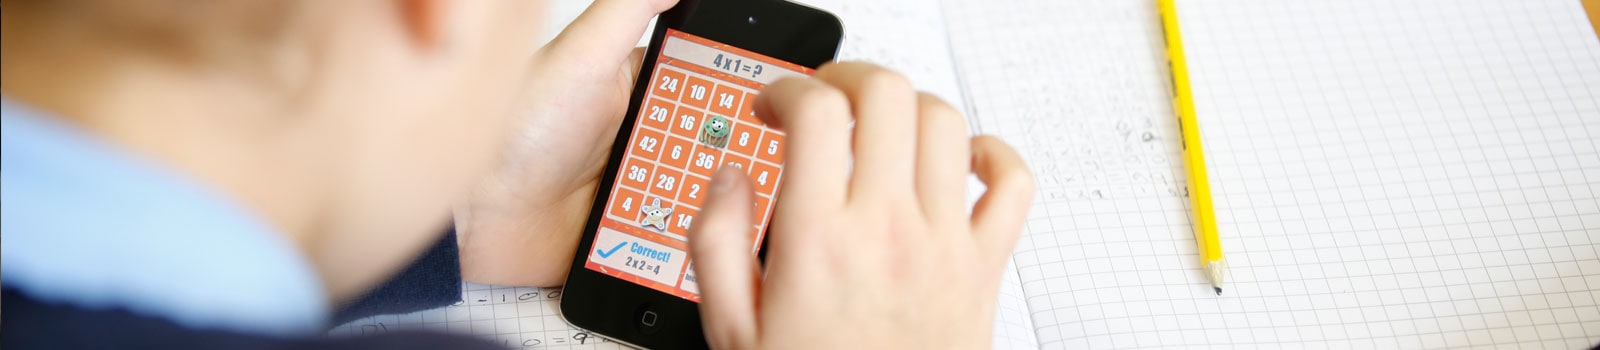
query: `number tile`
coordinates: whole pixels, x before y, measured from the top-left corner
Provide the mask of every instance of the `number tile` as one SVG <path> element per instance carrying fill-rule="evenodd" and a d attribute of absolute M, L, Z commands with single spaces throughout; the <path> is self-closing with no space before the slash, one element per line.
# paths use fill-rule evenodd
<path fill-rule="evenodd" d="M 654 169 L 654 165 L 647 161 L 633 157 L 627 157 L 620 169 L 619 168 L 618 179 L 619 184 L 641 190 L 648 188 L 646 183 Z"/>
<path fill-rule="evenodd" d="M 665 134 L 660 132 L 642 128 L 638 128 L 631 142 L 631 153 L 642 158 L 652 160 L 658 159 L 660 152 L 663 147 L 666 140 Z"/>
<path fill-rule="evenodd" d="M 654 83 L 653 94 L 659 96 L 672 100 L 678 99 L 685 83 L 686 74 L 673 69 L 667 68 L 661 65 L 654 77 Z"/>
<path fill-rule="evenodd" d="M 643 194 L 637 191 L 624 187 L 619 187 L 613 190 L 613 197 L 609 205 L 610 209 L 610 214 L 623 220 L 630 222 L 637 221 L 639 213 L 639 207 L 643 204 Z"/>
<path fill-rule="evenodd" d="M 674 136 L 670 136 L 662 149 L 660 158 L 660 164 L 680 169 L 686 169 L 693 154 L 694 144 L 688 139 Z"/>
<path fill-rule="evenodd" d="M 689 170 L 693 173 L 710 178 L 720 166 L 723 151 L 701 144 L 696 144 L 692 160 L 690 158 Z"/>
<path fill-rule="evenodd" d="M 779 180 L 779 170 L 776 166 L 763 162 L 753 162 L 750 168 L 749 174 L 753 185 L 757 193 L 764 195 L 771 195 L 774 191 Z"/>
<path fill-rule="evenodd" d="M 683 177 L 677 201 L 684 205 L 699 207 L 703 206 L 703 204 L 710 188 L 709 179 L 691 174 L 687 174 Z"/>
<path fill-rule="evenodd" d="M 725 152 L 722 161 L 722 166 L 731 166 L 746 170 L 747 173 L 751 165 L 751 158 L 732 152 Z"/>
<path fill-rule="evenodd" d="M 698 214 L 697 210 L 680 204 L 674 211 L 673 216 L 674 222 L 669 228 L 668 232 L 687 237 L 688 229 L 693 225 L 695 218 Z"/>
<path fill-rule="evenodd" d="M 683 175 L 681 171 L 675 170 L 665 167 L 657 167 L 652 175 L 650 179 L 648 192 L 653 196 L 661 197 L 666 201 L 670 201 L 677 197 L 677 191 L 679 187 L 679 183 Z"/>
<path fill-rule="evenodd" d="M 676 116 L 672 119 L 671 132 L 675 135 L 687 138 L 693 140 L 698 137 L 698 131 L 705 117 L 704 113 L 687 108 L 678 108 Z"/>
<path fill-rule="evenodd" d="M 737 118 L 738 114 L 738 110 L 741 105 L 741 100 L 744 94 L 740 90 L 729 85 L 718 85 L 714 88 L 709 110 L 713 113 L 729 117 L 730 119 Z"/>
<path fill-rule="evenodd" d="M 715 84 L 708 80 L 693 76 L 686 77 L 686 84 L 683 89 L 679 102 L 684 105 L 692 106 L 701 109 L 706 109 L 709 101 L 710 102 Z"/>
<path fill-rule="evenodd" d="M 763 223 L 763 221 L 767 216 L 767 211 L 771 204 L 771 199 L 764 195 L 758 195 L 753 205 L 752 218 L 752 222 L 759 223 Z"/>
<path fill-rule="evenodd" d="M 641 110 L 638 121 L 641 125 L 663 131 L 668 130 L 669 124 L 675 114 L 676 105 L 668 101 L 655 98 L 651 98 Z"/>
<path fill-rule="evenodd" d="M 776 164 L 782 164 L 784 147 L 784 135 L 780 132 L 772 130 L 766 130 L 763 134 L 761 143 L 758 145 L 756 150 L 757 158 L 769 162 Z"/>
<path fill-rule="evenodd" d="M 738 118 L 740 121 L 749 122 L 758 125 L 764 125 L 755 114 L 755 101 L 758 95 L 757 93 L 748 92 L 745 93 L 744 102 L 741 106 Z"/>
<path fill-rule="evenodd" d="M 760 137 L 763 131 L 762 129 L 752 124 L 745 121 L 735 121 L 728 143 L 727 148 L 732 153 L 736 153 L 748 156 L 754 155 L 754 151 L 761 142 Z"/>

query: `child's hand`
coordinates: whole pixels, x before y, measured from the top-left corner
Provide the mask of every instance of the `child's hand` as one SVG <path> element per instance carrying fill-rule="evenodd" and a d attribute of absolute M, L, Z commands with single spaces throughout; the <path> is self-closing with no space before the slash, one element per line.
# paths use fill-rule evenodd
<path fill-rule="evenodd" d="M 623 114 L 643 52 L 633 48 L 654 15 L 672 6 L 676 0 L 598 0 L 551 42 L 532 57 L 518 136 L 512 138 L 501 169 L 484 181 L 465 204 L 457 207 L 455 215 L 464 277 L 470 281 L 493 284 L 546 286 L 560 284 L 567 272 Z"/>
<path fill-rule="evenodd" d="M 1017 154 L 997 138 L 968 136 L 962 115 L 933 96 L 914 92 L 903 77 L 870 64 L 842 63 L 822 67 L 812 79 L 785 79 L 766 88 L 757 104 L 760 116 L 788 132 L 785 183 L 772 227 L 765 278 L 761 278 L 750 235 L 752 202 L 749 180 L 737 172 L 718 172 L 707 205 L 692 230 L 689 242 L 704 299 L 700 307 L 708 340 L 716 348 L 986 348 L 989 344 L 999 279 L 1033 196 L 1033 178 Z M 974 172 L 989 187 L 970 213 L 965 200 L 967 175 Z"/>

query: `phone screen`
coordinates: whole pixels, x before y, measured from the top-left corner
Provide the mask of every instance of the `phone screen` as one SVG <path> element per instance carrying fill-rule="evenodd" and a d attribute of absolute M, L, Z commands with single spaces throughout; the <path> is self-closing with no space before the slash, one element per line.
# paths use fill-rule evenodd
<path fill-rule="evenodd" d="M 652 72 L 649 91 L 640 107 L 615 182 L 584 266 L 589 269 L 698 303 L 699 296 L 692 258 L 688 255 L 686 236 L 706 198 L 711 176 L 722 167 L 738 167 L 749 176 L 756 193 L 750 234 L 755 236 L 753 250 L 760 246 L 782 178 L 784 134 L 763 124 L 755 117 L 754 100 L 761 87 L 783 77 L 811 75 L 812 69 L 668 28 Z"/>

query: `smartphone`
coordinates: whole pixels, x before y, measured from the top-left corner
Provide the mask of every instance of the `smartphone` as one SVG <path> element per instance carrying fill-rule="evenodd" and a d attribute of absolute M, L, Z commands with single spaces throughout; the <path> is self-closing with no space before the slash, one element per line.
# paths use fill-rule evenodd
<path fill-rule="evenodd" d="M 785 77 L 810 75 L 820 65 L 835 58 L 844 33 L 840 20 L 825 11 L 781 0 L 684 0 L 659 16 L 632 93 L 627 114 L 615 142 L 567 280 L 560 312 L 571 325 L 630 345 L 651 348 L 706 348 L 698 308 L 699 297 L 693 259 L 687 252 L 687 233 L 705 200 L 711 176 L 722 167 L 736 167 L 748 174 L 755 190 L 752 251 L 761 247 L 783 180 L 784 133 L 757 120 L 753 103 L 761 87 Z"/>

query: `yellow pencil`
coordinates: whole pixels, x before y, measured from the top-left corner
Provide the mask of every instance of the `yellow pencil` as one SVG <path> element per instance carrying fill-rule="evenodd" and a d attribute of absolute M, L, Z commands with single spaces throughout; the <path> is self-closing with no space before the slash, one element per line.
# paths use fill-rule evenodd
<path fill-rule="evenodd" d="M 1158 0 L 1172 80 L 1175 111 L 1178 117 L 1183 149 L 1183 156 L 1188 179 L 1189 195 L 1192 200 L 1194 228 L 1203 270 L 1210 281 L 1216 294 L 1220 295 L 1224 271 L 1226 267 L 1217 230 L 1195 109 L 1188 79 L 1183 46 L 1181 41 L 1175 0 Z"/>

